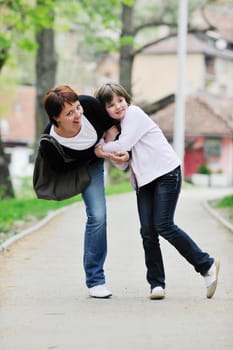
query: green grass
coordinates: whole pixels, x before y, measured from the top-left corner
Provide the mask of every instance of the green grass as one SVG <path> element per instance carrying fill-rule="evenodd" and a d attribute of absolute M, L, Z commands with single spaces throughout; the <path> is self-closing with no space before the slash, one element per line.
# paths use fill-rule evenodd
<path fill-rule="evenodd" d="M 224 197 L 220 199 L 217 199 L 209 201 L 209 205 L 217 212 L 218 212 L 220 216 L 221 216 L 227 221 L 233 225 L 233 194 Z"/>
<path fill-rule="evenodd" d="M 215 205 L 216 208 L 223 208 L 232 207 L 233 210 L 233 195 L 228 195 L 230 196 L 227 196 L 218 201 Z"/>
<path fill-rule="evenodd" d="M 39 220 L 45 217 L 49 212 L 54 211 L 65 206 L 69 205 L 81 200 L 81 195 L 62 201 L 50 201 L 38 199 L 34 197 L 32 198 L 8 199 L 0 201 L 0 234 L 3 235 L 9 233 L 14 226 L 15 222 L 20 221 L 28 222 L 33 221 L 34 218 L 39 219 Z M 106 186 L 106 194 L 109 195 L 118 194 L 126 192 L 133 191 L 129 181 L 119 184 Z M 233 195 L 229 195 L 214 203 L 213 206 L 217 208 L 229 208 L 233 210 Z"/>
<path fill-rule="evenodd" d="M 15 222 L 20 221 L 31 222 L 32 218 L 41 219 L 45 217 L 50 211 L 53 211 L 81 200 L 81 195 L 62 201 L 49 201 L 35 198 L 21 199 L 6 199 L 0 201 L 0 233 L 4 234 L 9 232 L 12 228 Z M 132 191 L 131 185 L 127 182 L 118 185 L 106 186 L 106 194 L 108 195 L 115 194 Z"/>

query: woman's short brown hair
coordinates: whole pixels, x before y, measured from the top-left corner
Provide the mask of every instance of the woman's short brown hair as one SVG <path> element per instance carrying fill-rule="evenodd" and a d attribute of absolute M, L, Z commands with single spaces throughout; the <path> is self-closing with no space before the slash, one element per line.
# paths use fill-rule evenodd
<path fill-rule="evenodd" d="M 45 95 L 43 99 L 43 106 L 49 118 L 50 122 L 56 126 L 58 126 L 56 119 L 60 114 L 63 108 L 65 103 L 67 103 L 71 104 L 77 101 L 78 99 L 78 95 L 73 89 L 66 85 L 61 85 L 49 90 Z"/>
<path fill-rule="evenodd" d="M 119 84 L 115 83 L 107 83 L 103 85 L 95 92 L 95 97 L 99 100 L 104 107 L 106 103 L 110 103 L 112 101 L 113 97 L 114 93 L 115 94 L 124 98 L 128 104 L 129 106 L 131 103 L 131 98 L 127 91 L 126 91 L 124 87 Z"/>

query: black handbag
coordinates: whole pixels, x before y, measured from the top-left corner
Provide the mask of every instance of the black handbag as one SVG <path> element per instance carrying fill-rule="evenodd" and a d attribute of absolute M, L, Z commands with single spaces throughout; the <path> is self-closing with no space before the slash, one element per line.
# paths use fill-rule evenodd
<path fill-rule="evenodd" d="M 60 201 L 74 196 L 81 193 L 87 187 L 90 182 L 90 176 L 88 170 L 88 164 L 78 165 L 71 169 L 59 171 L 53 170 L 48 161 L 44 160 L 39 150 L 38 150 L 35 162 L 33 174 L 33 187 L 37 197 L 41 199 L 52 200 Z M 70 158 L 64 151 L 62 147 L 55 138 L 47 134 L 43 134 L 40 139 L 40 142 L 44 141 L 48 142 L 53 145 L 62 157 L 65 163 L 70 163 L 74 161 L 74 159 Z"/>

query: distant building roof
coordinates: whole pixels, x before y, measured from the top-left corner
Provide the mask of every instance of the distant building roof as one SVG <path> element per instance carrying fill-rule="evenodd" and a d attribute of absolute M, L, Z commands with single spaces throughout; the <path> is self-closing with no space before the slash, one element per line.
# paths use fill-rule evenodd
<path fill-rule="evenodd" d="M 229 42 L 233 43 L 233 7 L 232 3 L 231 6 L 229 3 L 229 6 L 222 6 L 212 7 L 207 11 L 206 12 L 206 16 L 211 24 L 215 26 L 221 38 L 225 39 Z"/>
<path fill-rule="evenodd" d="M 194 96 L 188 96 L 186 100 L 185 121 L 185 131 L 186 135 L 201 135 L 221 137 L 224 136 L 233 137 L 233 98 L 226 99 L 215 96 L 211 96 L 206 94 L 199 93 Z M 173 102 L 154 114 L 151 114 L 151 118 L 156 122 L 165 133 L 171 135 L 173 134 L 175 110 L 175 103 Z"/>
<path fill-rule="evenodd" d="M 191 34 L 187 34 L 187 53 L 202 53 L 211 55 L 215 56 L 219 56 L 226 57 L 233 60 L 233 54 L 232 50 L 224 49 L 218 49 L 213 45 L 208 44 L 208 39 L 206 36 L 206 40 L 201 39 L 197 35 Z M 155 55 L 164 54 L 176 54 L 178 46 L 178 40 L 177 36 L 160 41 L 159 43 L 150 46 L 142 51 L 142 54 L 157 54 Z"/>

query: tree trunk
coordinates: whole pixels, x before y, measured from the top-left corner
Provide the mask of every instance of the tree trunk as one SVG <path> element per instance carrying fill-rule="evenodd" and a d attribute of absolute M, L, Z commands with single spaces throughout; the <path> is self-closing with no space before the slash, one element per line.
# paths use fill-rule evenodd
<path fill-rule="evenodd" d="M 132 71 L 133 62 L 134 58 L 134 53 L 133 55 L 134 49 L 133 44 L 134 43 L 130 44 L 121 45 L 120 50 L 120 84 L 122 84 L 126 89 L 131 96 Z M 122 29 L 121 38 L 128 37 L 133 37 L 134 26 L 133 23 L 134 11 L 134 7 L 129 7 L 125 5 L 123 5 L 122 10 Z"/>
<path fill-rule="evenodd" d="M 12 184 L 9 171 L 8 164 L 9 166 L 9 161 L 7 157 L 4 152 L 3 144 L 1 138 L 0 139 L 0 199 L 9 198 L 14 198 L 14 193 Z"/>
<path fill-rule="evenodd" d="M 36 39 L 39 47 L 37 52 L 36 63 L 36 104 L 35 108 L 36 128 L 36 143 L 39 138 L 44 128 L 48 121 L 48 118 L 45 114 L 42 103 L 43 97 L 48 90 L 54 86 L 56 79 L 57 57 L 55 50 L 55 41 L 54 39 L 55 35 L 53 29 L 42 29 L 37 35 Z"/>
<path fill-rule="evenodd" d="M 4 152 L 4 149 L 1 137 L 1 133 L 0 135 L 0 199 L 8 198 L 12 198 L 14 197 L 14 193 L 12 184 L 8 167 L 9 163 L 8 159 Z M 7 49 L 1 49 L 0 52 L 0 71 L 1 71 L 6 61 L 8 52 Z"/>

